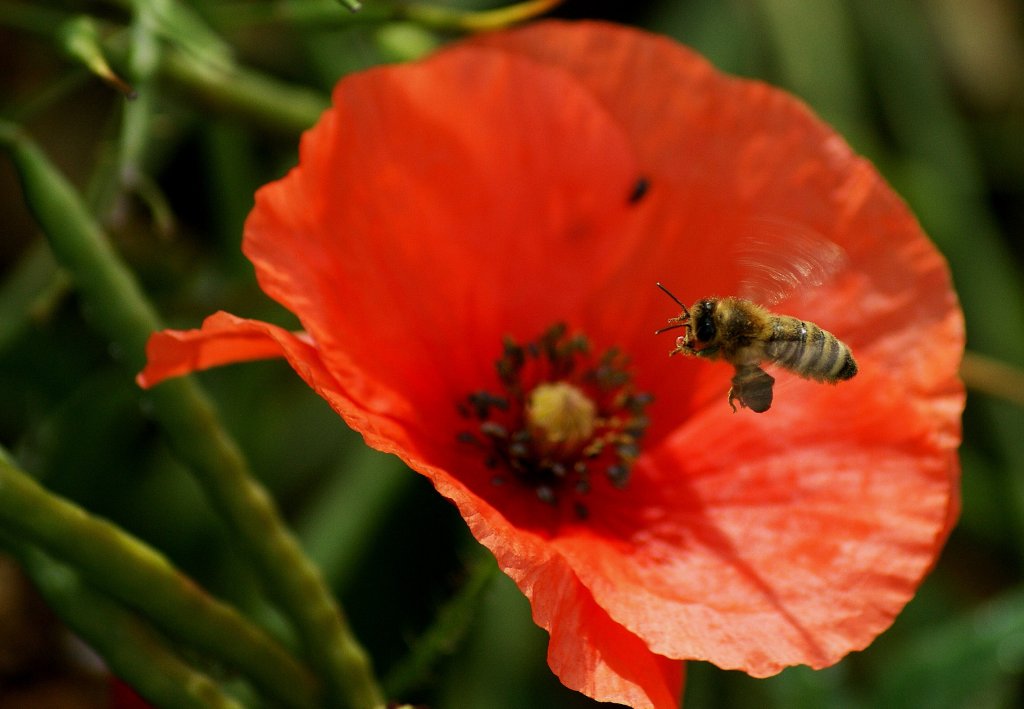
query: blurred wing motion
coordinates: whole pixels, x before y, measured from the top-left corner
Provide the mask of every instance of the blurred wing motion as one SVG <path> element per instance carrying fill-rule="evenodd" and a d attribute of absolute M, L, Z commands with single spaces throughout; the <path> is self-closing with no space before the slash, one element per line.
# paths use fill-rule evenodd
<path fill-rule="evenodd" d="M 799 288 L 822 285 L 847 265 L 846 253 L 839 245 L 808 228 L 780 219 L 761 217 L 753 220 L 749 233 L 735 246 L 733 255 L 740 269 L 741 279 L 738 290 L 738 296 L 767 305 L 777 304 L 788 297 Z"/>

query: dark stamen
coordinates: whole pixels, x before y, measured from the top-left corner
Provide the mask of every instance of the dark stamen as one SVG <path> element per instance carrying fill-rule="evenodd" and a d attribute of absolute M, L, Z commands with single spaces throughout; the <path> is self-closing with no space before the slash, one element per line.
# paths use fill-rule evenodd
<path fill-rule="evenodd" d="M 564 323 L 550 328 L 535 340 L 521 345 L 506 337 L 496 370 L 500 391 L 475 391 L 456 405 L 462 418 L 477 421 L 475 431 L 460 431 L 457 440 L 483 449 L 485 466 L 504 469 L 522 484 L 532 489 L 538 500 L 558 507 L 564 494 L 576 498 L 587 494 L 593 488 L 592 474 L 599 474 L 614 487 L 622 488 L 628 481 L 630 468 L 640 453 L 639 441 L 648 423 L 644 410 L 653 397 L 633 390 L 626 358 L 614 347 L 598 356 L 592 355 L 589 341 L 582 334 L 569 335 Z M 581 520 L 588 516 L 587 508 L 575 498 L 572 507 Z M 493 484 L 505 484 L 509 477 L 499 472 L 492 477 Z"/>

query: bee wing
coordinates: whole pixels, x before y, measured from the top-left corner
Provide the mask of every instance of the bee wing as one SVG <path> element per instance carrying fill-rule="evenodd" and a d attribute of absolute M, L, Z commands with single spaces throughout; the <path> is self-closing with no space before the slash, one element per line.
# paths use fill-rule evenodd
<path fill-rule="evenodd" d="M 759 217 L 753 220 L 748 234 L 736 244 L 733 255 L 740 268 L 739 296 L 768 305 L 774 305 L 787 298 L 798 288 L 823 284 L 846 266 L 848 257 L 842 247 L 809 228 L 779 218 Z"/>

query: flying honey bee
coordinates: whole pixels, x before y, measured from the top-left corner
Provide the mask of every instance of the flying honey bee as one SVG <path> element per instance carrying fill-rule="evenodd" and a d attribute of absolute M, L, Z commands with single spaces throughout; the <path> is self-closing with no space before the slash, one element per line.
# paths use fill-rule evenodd
<path fill-rule="evenodd" d="M 833 335 L 815 324 L 786 315 L 777 315 L 748 299 L 739 297 L 710 297 L 699 300 L 689 309 L 661 284 L 656 284 L 683 309 L 679 315 L 669 319 L 669 325 L 658 330 L 656 334 L 679 328 L 684 328 L 684 334 L 676 339 L 676 348 L 669 353 L 727 361 L 736 369 L 728 396 L 729 405 L 736 411 L 735 402 L 758 413 L 766 412 L 772 404 L 775 379 L 760 367 L 763 362 L 775 363 L 802 377 L 822 382 L 835 383 L 852 378 L 859 370 L 849 347 Z"/>

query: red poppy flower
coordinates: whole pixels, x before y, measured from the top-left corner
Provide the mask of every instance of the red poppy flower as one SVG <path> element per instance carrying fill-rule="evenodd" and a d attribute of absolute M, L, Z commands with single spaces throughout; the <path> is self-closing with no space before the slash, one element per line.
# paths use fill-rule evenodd
<path fill-rule="evenodd" d="M 821 668 L 868 644 L 891 623 L 932 565 L 956 515 L 962 387 L 956 374 L 963 347 L 963 323 L 946 265 L 900 200 L 869 165 L 795 99 L 762 83 L 723 76 L 697 55 L 663 38 L 605 24 L 552 22 L 460 43 L 420 63 L 373 69 L 341 80 L 332 107 L 303 138 L 298 168 L 258 192 L 243 240 L 263 290 L 299 316 L 303 334 L 218 312 L 198 330 L 156 333 L 140 383 L 148 387 L 165 378 L 230 362 L 281 355 L 371 446 L 398 455 L 456 505 L 473 532 L 530 599 L 535 621 L 550 632 L 549 664 L 565 684 L 595 698 L 638 706 L 675 707 L 682 687 L 682 659 L 699 659 L 764 677 L 796 663 Z M 776 308 L 820 324 L 853 348 L 861 370 L 855 379 L 832 387 L 778 372 L 775 405 L 767 414 L 733 413 L 725 401 L 732 370 L 725 364 L 668 357 L 672 338 L 651 333 L 678 310 L 653 284 L 662 280 L 684 300 L 736 293 L 743 275 L 734 253 L 753 242 L 772 253 L 792 248 L 793 236 L 836 243 L 846 254 L 845 266 L 819 287 L 797 288 Z"/>

